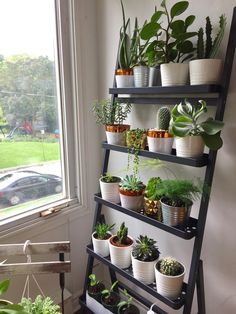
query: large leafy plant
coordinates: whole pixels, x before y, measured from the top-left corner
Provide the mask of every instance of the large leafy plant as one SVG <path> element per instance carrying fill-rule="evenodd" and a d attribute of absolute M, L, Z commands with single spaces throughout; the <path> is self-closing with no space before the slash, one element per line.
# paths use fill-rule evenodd
<path fill-rule="evenodd" d="M 186 100 L 177 105 L 173 108 L 171 114 L 172 114 L 171 129 L 174 135 L 178 137 L 184 137 L 189 136 L 201 135 L 202 138 L 206 146 L 213 150 L 218 150 L 224 144 L 220 136 L 220 132 L 225 124 L 221 121 L 215 120 L 213 118 L 209 118 L 201 123 L 199 120 L 200 117 L 207 112 L 207 108 L 205 100 L 199 100 L 197 105 L 193 105 Z"/>
<path fill-rule="evenodd" d="M 191 26 L 195 19 L 195 15 L 189 15 L 183 20 L 177 18 L 188 9 L 189 3 L 188 1 L 180 1 L 173 5 L 169 12 L 166 4 L 166 0 L 161 1 L 161 9 L 155 12 L 151 18 L 151 21 L 145 25 L 141 31 L 140 35 L 143 40 L 148 40 L 152 39 L 152 42 L 148 45 L 147 52 L 150 63 L 151 63 L 155 60 L 159 64 L 173 62 L 183 62 L 190 59 L 194 56 L 195 49 L 190 39 L 198 34 L 197 33 L 188 31 L 189 26 Z M 164 15 L 166 21 L 165 26 L 162 22 L 161 19 Z"/>

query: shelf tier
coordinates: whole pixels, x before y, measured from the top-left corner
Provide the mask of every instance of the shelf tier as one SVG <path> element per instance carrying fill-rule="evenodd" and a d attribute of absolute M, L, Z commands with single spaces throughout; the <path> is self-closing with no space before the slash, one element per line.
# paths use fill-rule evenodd
<path fill-rule="evenodd" d="M 134 284 L 153 296 L 157 299 L 174 309 L 179 309 L 184 305 L 185 301 L 185 296 L 187 288 L 187 284 L 185 282 L 183 285 L 182 293 L 179 298 L 173 301 L 157 293 L 155 283 L 151 284 L 152 285 L 147 285 L 141 282 L 133 277 L 132 269 L 131 267 L 127 269 L 121 269 L 111 263 L 109 257 L 103 257 L 97 254 L 93 251 L 93 246 L 88 244 L 87 248 L 87 252 L 92 256 L 106 265 L 110 268 L 124 277 Z"/>
<path fill-rule="evenodd" d="M 97 202 L 113 209 L 142 221 L 146 223 L 154 226 L 158 228 L 181 238 L 187 240 L 191 239 L 196 236 L 197 232 L 197 219 L 190 217 L 189 216 L 188 222 L 185 226 L 181 227 L 172 227 L 164 224 L 139 212 L 134 211 L 126 208 L 124 208 L 117 204 L 112 203 L 103 199 L 100 194 L 95 194 L 94 199 Z"/>
<path fill-rule="evenodd" d="M 180 157 L 176 156 L 176 150 L 172 148 L 172 154 L 168 154 L 151 152 L 147 150 L 140 150 L 139 153 L 140 156 L 146 157 L 154 159 L 158 159 L 163 160 L 169 162 L 181 164 L 194 167 L 203 167 L 207 165 L 209 161 L 209 155 L 204 153 L 201 157 L 197 158 L 190 158 Z M 101 146 L 105 149 L 126 153 L 130 152 L 133 153 L 133 149 L 129 149 L 127 146 L 123 146 L 108 144 L 107 142 L 103 142 Z"/>

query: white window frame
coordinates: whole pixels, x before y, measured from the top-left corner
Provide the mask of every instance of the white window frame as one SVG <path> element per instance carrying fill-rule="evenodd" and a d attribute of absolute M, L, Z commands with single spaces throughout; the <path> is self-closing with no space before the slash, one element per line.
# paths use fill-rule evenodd
<path fill-rule="evenodd" d="M 60 215 L 69 214 L 73 211 L 78 211 L 83 212 L 87 207 L 87 199 L 85 191 L 86 183 L 85 169 L 81 166 L 85 164 L 86 149 L 84 139 L 84 115 L 81 104 L 82 103 L 82 86 L 79 86 L 78 79 L 81 68 L 79 63 L 77 51 L 78 45 L 78 40 L 76 32 L 75 11 L 75 0 L 55 0 L 56 22 L 58 56 L 58 60 L 55 60 L 58 64 L 59 73 L 57 73 L 59 78 L 58 97 L 61 104 L 60 112 L 63 135 L 63 143 L 61 143 L 61 159 L 64 164 L 63 174 L 64 180 L 64 187 L 66 198 L 55 202 L 12 217 L 5 219 L 0 222 L 0 236 L 16 231 L 19 225 L 24 228 L 40 221 L 45 218 L 40 214 L 44 213 L 49 217 L 54 217 L 53 213 L 55 212 Z"/>

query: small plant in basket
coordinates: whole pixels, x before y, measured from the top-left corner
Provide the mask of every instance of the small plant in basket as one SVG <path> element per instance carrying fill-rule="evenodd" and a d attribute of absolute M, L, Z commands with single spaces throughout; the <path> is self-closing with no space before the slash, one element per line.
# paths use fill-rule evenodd
<path fill-rule="evenodd" d="M 92 240 L 94 252 L 104 257 L 105 257 L 109 255 L 109 242 L 108 244 L 109 239 L 112 235 L 111 232 L 115 225 L 115 224 L 110 225 L 105 223 L 100 223 L 98 222 L 95 226 L 95 232 L 93 232 L 92 236 Z"/>
<path fill-rule="evenodd" d="M 132 303 L 133 299 L 128 293 L 126 289 L 124 289 L 123 292 L 126 298 L 126 300 L 123 300 L 117 305 L 118 309 L 118 314 L 139 314 L 140 312 L 138 308 L 134 305 Z"/>
<path fill-rule="evenodd" d="M 101 300 L 104 307 L 108 309 L 112 312 L 115 310 L 120 300 L 120 296 L 115 292 L 114 291 L 114 290 L 118 283 L 118 281 L 116 281 L 111 285 L 110 289 L 104 289 L 102 292 L 102 296 Z"/>

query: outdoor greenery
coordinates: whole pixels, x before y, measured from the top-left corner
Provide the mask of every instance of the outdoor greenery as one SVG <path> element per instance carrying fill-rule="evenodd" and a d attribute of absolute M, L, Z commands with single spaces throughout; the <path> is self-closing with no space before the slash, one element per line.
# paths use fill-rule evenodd
<path fill-rule="evenodd" d="M 156 245 L 155 246 L 156 242 L 154 239 L 148 238 L 145 234 L 145 236 L 140 235 L 140 236 L 136 241 L 136 243 L 133 249 L 132 254 L 133 257 L 141 261 L 153 261 L 157 259 L 159 257 L 160 253 L 157 246 Z"/>
<path fill-rule="evenodd" d="M 59 160 L 60 151 L 59 150 L 59 143 L 31 142 L 0 142 L 1 159 L 0 160 L 0 169 L 32 164 L 48 161 L 55 160 Z"/>
<path fill-rule="evenodd" d="M 27 120 L 33 128 L 35 121 L 43 121 L 47 131 L 53 132 L 58 128 L 57 113 L 55 104 L 56 100 L 56 85 L 54 62 L 45 57 L 41 56 L 36 58 L 25 54 L 20 55 L 16 55 L 5 58 L 3 56 L 0 61 L 0 107 L 3 112 L 3 116 L 1 119 L 5 118 L 11 127 L 15 127 L 17 122 L 20 126 Z"/>
<path fill-rule="evenodd" d="M 115 224 L 111 225 L 110 225 L 103 223 L 97 223 L 95 227 L 95 229 L 97 236 L 98 239 L 102 240 L 106 239 L 106 237 L 108 233 L 109 232 L 114 228 Z"/>

